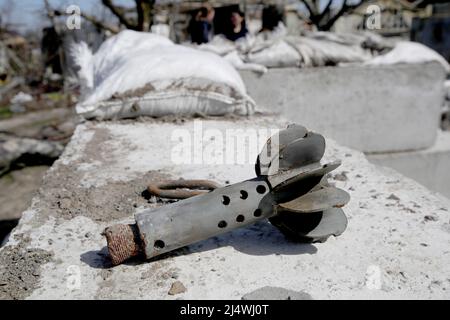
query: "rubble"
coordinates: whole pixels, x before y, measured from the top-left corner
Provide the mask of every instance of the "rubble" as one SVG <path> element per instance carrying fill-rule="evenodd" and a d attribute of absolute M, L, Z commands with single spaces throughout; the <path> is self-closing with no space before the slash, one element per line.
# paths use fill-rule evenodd
<path fill-rule="evenodd" d="M 175 281 L 172 285 L 168 293 L 170 295 L 177 295 L 183 293 L 187 291 L 186 287 L 184 286 L 182 282 L 178 281 Z"/>
<path fill-rule="evenodd" d="M 11 170 L 15 166 L 28 165 L 47 164 L 51 163 L 60 156 L 64 148 L 60 143 L 26 138 L 22 138 L 0 133 L 0 175 L 1 175 Z"/>
<path fill-rule="evenodd" d="M 11 112 L 16 113 L 22 113 L 26 111 L 27 109 L 25 105 L 27 103 L 33 101 L 33 97 L 29 94 L 27 94 L 23 92 L 20 92 L 14 96 L 10 101 L 11 104 L 10 107 Z"/>
<path fill-rule="evenodd" d="M 28 112 L 22 115 L 17 115 L 10 119 L 0 120 L 0 126 L 3 132 L 19 137 L 28 138 L 33 138 L 39 140 L 45 140 L 67 142 L 71 136 L 79 120 L 75 115 L 73 110 L 65 108 L 56 108 L 54 109 L 37 111 L 35 112 Z"/>

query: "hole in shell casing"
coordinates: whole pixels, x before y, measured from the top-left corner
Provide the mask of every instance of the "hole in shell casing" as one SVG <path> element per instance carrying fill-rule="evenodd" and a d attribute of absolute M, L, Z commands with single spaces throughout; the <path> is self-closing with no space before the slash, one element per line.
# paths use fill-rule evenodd
<path fill-rule="evenodd" d="M 260 209 L 256 209 L 254 213 L 255 218 L 256 217 L 258 217 L 262 216 L 262 210 Z"/>
<path fill-rule="evenodd" d="M 223 220 L 219 222 L 218 225 L 219 228 L 223 228 L 227 227 L 227 225 L 226 221 L 223 221 Z"/>
<path fill-rule="evenodd" d="M 223 196 L 223 201 L 221 202 L 225 205 L 229 205 L 230 203 L 230 198 L 227 196 Z"/>
<path fill-rule="evenodd" d="M 260 194 L 264 194 L 266 191 L 266 187 L 263 185 L 258 185 L 256 189 L 256 191 Z"/>
<path fill-rule="evenodd" d="M 164 241 L 160 240 L 156 240 L 154 244 L 154 248 L 158 249 L 162 249 L 166 246 L 165 245 Z"/>
<path fill-rule="evenodd" d="M 248 192 L 247 192 L 243 190 L 241 190 L 240 193 L 241 194 L 240 198 L 244 200 L 248 198 Z"/>

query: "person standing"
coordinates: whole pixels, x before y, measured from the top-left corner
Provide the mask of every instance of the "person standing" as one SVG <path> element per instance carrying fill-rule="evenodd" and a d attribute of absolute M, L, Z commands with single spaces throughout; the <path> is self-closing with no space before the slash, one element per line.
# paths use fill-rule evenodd
<path fill-rule="evenodd" d="M 197 44 L 208 43 L 212 36 L 212 23 L 214 19 L 215 13 L 214 8 L 205 6 L 199 9 L 195 16 L 191 21 L 189 28 L 189 32 L 191 36 L 191 41 Z"/>
<path fill-rule="evenodd" d="M 231 25 L 229 29 L 229 30 L 226 31 L 225 36 L 228 40 L 235 41 L 246 36 L 248 33 L 248 29 L 247 31 L 245 20 L 245 16 L 243 12 L 239 10 L 236 10 L 231 12 L 230 21 Z"/>

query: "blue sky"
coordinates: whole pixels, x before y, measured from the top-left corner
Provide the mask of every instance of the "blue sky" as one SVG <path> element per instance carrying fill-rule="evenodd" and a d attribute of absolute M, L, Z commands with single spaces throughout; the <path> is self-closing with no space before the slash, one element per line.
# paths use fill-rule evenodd
<path fill-rule="evenodd" d="M 12 15 L 10 23 L 14 23 L 14 29 L 22 31 L 30 29 L 42 28 L 47 22 L 45 18 L 44 4 L 44 0 L 0 0 L 0 12 L 9 1 L 14 3 Z M 102 7 L 100 0 L 49 0 L 49 1 L 53 7 L 63 9 L 70 5 L 78 5 L 81 9 L 92 14 L 99 14 Z M 115 4 L 134 6 L 134 0 L 115 0 Z M 340 4 L 342 0 L 339 0 L 335 3 Z M 322 0 L 322 7 L 326 1 Z"/>
<path fill-rule="evenodd" d="M 14 5 L 10 23 L 14 24 L 14 27 L 22 30 L 42 27 L 45 22 L 44 13 L 44 0 L 13 0 Z M 78 5 L 81 9 L 91 13 L 98 12 L 102 6 L 100 0 L 49 0 L 50 4 L 56 8 L 64 8 L 70 5 Z M 134 0 L 115 0 L 115 3 L 123 5 L 134 5 Z M 9 0 L 0 0 L 0 10 L 11 1 Z"/>

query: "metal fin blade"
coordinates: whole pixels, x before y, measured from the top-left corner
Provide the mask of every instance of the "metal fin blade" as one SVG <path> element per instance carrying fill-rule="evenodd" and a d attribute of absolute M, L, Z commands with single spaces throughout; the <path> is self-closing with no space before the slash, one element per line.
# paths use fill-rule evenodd
<path fill-rule="evenodd" d="M 307 213 L 318 212 L 326 210 L 332 208 L 339 208 L 344 206 L 350 201 L 350 197 L 348 193 L 341 189 L 336 188 L 332 187 L 324 187 L 318 190 L 314 190 L 304 195 L 286 203 L 282 203 L 278 205 L 277 211 L 283 211 L 295 213 Z"/>
<path fill-rule="evenodd" d="M 344 232 L 347 226 L 347 218 L 342 209 L 336 208 L 332 208 L 322 212 L 305 214 L 300 214 L 282 213 L 274 217 L 270 218 L 270 222 L 289 238 L 297 241 L 308 242 L 324 242 L 330 235 L 339 236 Z"/>
<path fill-rule="evenodd" d="M 338 208 L 333 208 L 327 210 L 323 212 L 321 221 L 315 228 L 308 232 L 303 235 L 308 238 L 309 238 L 313 241 L 322 241 L 327 239 L 331 235 L 335 236 L 339 236 L 344 232 L 347 226 L 348 221 L 343 210 Z"/>
<path fill-rule="evenodd" d="M 255 169 L 257 175 L 272 175 L 284 170 L 288 170 L 320 161 L 325 151 L 325 139 L 319 134 L 314 133 L 301 126 L 293 125 L 268 139 L 257 159 Z"/>
<path fill-rule="evenodd" d="M 308 129 L 300 125 L 295 124 L 291 124 L 285 129 L 280 131 L 279 134 L 279 142 L 281 146 L 285 146 L 295 140 L 303 137 L 308 133 Z"/>
<path fill-rule="evenodd" d="M 309 132 L 306 137 L 303 137 L 292 142 L 288 144 L 285 148 L 280 151 L 279 162 L 279 170 L 288 170 L 310 164 L 315 162 L 319 162 L 323 156 L 325 151 L 325 140 L 323 136 L 315 133 Z"/>
<path fill-rule="evenodd" d="M 338 160 L 333 162 L 324 164 L 316 163 L 291 170 L 282 172 L 276 175 L 270 176 L 267 179 L 274 190 L 277 191 L 291 185 L 293 185 L 299 181 L 307 179 L 311 177 L 320 177 L 319 182 L 324 175 L 334 170 L 342 164 Z"/>

